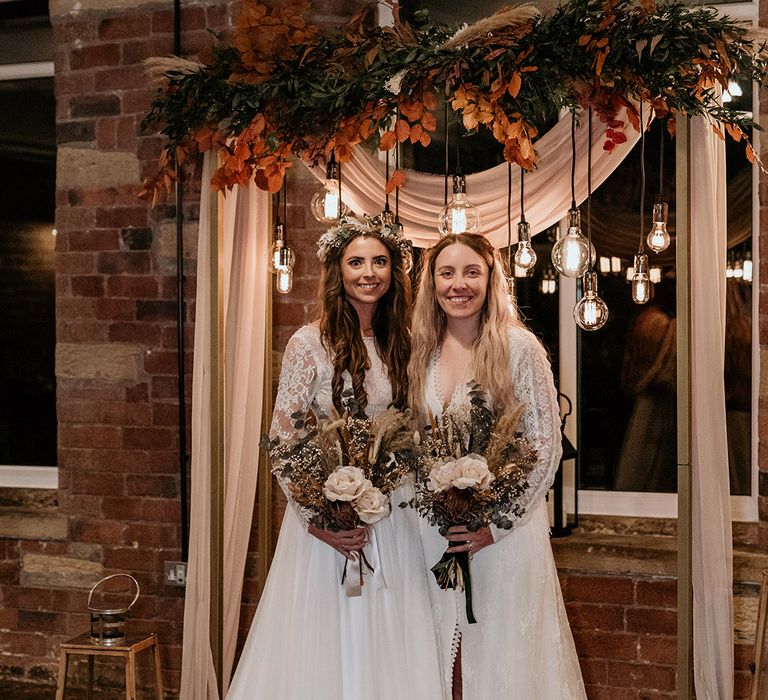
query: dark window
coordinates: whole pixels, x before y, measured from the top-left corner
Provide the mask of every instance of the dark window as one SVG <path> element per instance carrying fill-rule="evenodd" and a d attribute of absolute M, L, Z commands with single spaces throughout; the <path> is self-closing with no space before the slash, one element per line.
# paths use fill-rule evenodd
<path fill-rule="evenodd" d="M 56 465 L 56 429 L 54 361 L 55 336 L 54 295 L 55 117 L 54 90 L 52 78 L 0 80 L 0 241 L 0 465 Z M 0 5 L 0 78 L 9 76 L 7 70 L 11 64 L 47 61 L 46 42 L 32 43 L 31 36 L 51 36 L 47 18 L 30 16 L 48 12 L 39 3 L 9 2 Z"/>

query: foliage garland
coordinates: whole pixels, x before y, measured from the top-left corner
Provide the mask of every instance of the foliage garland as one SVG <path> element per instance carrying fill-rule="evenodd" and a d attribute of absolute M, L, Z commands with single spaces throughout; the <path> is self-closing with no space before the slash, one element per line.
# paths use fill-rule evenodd
<path fill-rule="evenodd" d="M 182 165 L 205 150 L 216 149 L 222 158 L 211 184 L 219 190 L 254 180 L 258 187 L 276 193 L 295 156 L 315 165 L 333 152 L 339 161 L 347 161 L 360 143 L 386 151 L 405 140 L 427 146 L 436 127 L 436 95 L 442 94 L 470 133 L 484 125 L 504 147 L 504 158 L 529 170 L 536 166 L 535 125 L 559 110 L 591 107 L 606 126 L 604 149 L 625 141 L 626 119 L 639 131 L 638 99 L 650 103 L 657 119 L 676 113 L 706 116 L 722 137 L 721 126 L 738 141 L 747 127 L 760 128 L 746 115 L 719 103 L 716 93 L 733 79 L 763 82 L 768 71 L 766 41 L 755 30 L 708 7 L 687 7 L 676 0 L 658 5 L 651 0 L 572 0 L 542 18 L 531 4 L 509 7 L 468 27 L 452 28 L 432 22 L 425 12 L 417 12 L 411 24 L 400 19 L 395 6 L 392 27 L 371 26 L 368 6 L 338 31 L 322 32 L 305 21 L 309 0 L 293 0 L 274 10 L 254 0 L 245 0 L 230 43 L 222 43 L 205 63 L 159 58 L 153 68 L 165 78 L 143 126 L 157 127 L 169 138 L 156 174 L 144 182 L 147 193 L 170 187 L 174 179 L 173 157 Z M 404 174 L 397 170 L 387 184 L 388 191 L 404 182 Z M 747 156 L 752 162 L 756 155 L 745 138 Z M 667 120 L 668 130 L 674 132 L 674 119 Z"/>

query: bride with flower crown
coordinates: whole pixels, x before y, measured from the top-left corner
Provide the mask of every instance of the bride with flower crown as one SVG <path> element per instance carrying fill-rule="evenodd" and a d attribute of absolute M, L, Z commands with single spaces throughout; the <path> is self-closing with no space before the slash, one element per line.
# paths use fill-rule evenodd
<path fill-rule="evenodd" d="M 441 700 L 444 696 L 416 511 L 398 506 L 414 497 L 410 476 L 391 494 L 391 514 L 372 525 L 339 532 L 321 530 L 309 523 L 308 514 L 292 505 L 287 507 L 270 573 L 227 696 L 227 700 Z M 379 219 L 347 217 L 320 238 L 319 254 L 322 264 L 320 320 L 299 329 L 287 343 L 269 437 L 287 439 L 296 436 L 296 417 L 303 418 L 312 408 L 324 415 L 343 410 L 342 393 L 352 390 L 356 404 L 370 417 L 390 407 L 405 409 L 407 398 L 407 365 L 409 354 L 410 283 L 403 264 L 409 246 L 396 227 Z M 348 597 L 341 584 L 345 561 L 357 559 L 361 550 L 372 566 L 358 597 Z"/>

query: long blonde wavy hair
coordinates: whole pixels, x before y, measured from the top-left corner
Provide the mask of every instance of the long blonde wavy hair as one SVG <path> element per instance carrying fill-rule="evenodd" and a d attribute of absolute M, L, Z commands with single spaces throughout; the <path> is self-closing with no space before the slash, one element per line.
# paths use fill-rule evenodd
<path fill-rule="evenodd" d="M 440 253 L 450 245 L 464 245 L 482 257 L 489 267 L 489 283 L 481 313 L 479 333 L 474 342 L 469 377 L 480 384 L 489 393 L 493 406 L 507 406 L 512 399 L 512 380 L 510 368 L 508 328 L 522 325 L 507 299 L 508 289 L 501 260 L 496 250 L 484 237 L 476 234 L 458 234 L 444 238 L 427 252 L 421 269 L 413 315 L 411 359 L 408 366 L 409 402 L 414 419 L 422 422 L 426 417 L 426 407 L 424 399 L 427 370 L 431 358 L 442 342 L 447 325 L 446 315 L 437 301 L 435 282 L 435 262 Z"/>

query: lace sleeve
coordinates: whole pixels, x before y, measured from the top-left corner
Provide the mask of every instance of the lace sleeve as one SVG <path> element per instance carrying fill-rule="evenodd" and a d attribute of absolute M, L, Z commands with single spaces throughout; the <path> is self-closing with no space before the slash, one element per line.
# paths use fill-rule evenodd
<path fill-rule="evenodd" d="M 512 372 L 515 399 L 526 405 L 520 421 L 520 430 L 537 453 L 537 462 L 528 477 L 528 489 L 520 498 L 520 515 L 510 515 L 514 528 L 526 523 L 551 486 L 562 455 L 559 408 L 551 367 L 544 348 L 533 335 L 526 332 L 524 338 L 515 338 L 511 341 L 519 345 L 512 349 Z M 510 531 L 492 527 L 494 539 L 498 540 Z"/>
<path fill-rule="evenodd" d="M 288 342 L 283 357 L 277 395 L 274 406 L 270 431 L 270 439 L 286 439 L 294 436 L 296 432 L 294 415 L 306 416 L 315 394 L 315 384 L 317 377 L 317 364 L 310 347 L 297 331 Z"/>
<path fill-rule="evenodd" d="M 284 352 L 278 390 L 273 411 L 269 440 L 279 439 L 281 441 L 295 437 L 298 431 L 294 426 L 297 417 L 306 417 L 315 395 L 315 386 L 317 379 L 317 363 L 310 347 L 304 338 L 298 332 L 291 337 Z M 276 473 L 276 478 L 287 498 L 294 508 L 305 527 L 308 527 L 310 514 L 297 506 L 291 497 L 288 482 Z"/>

